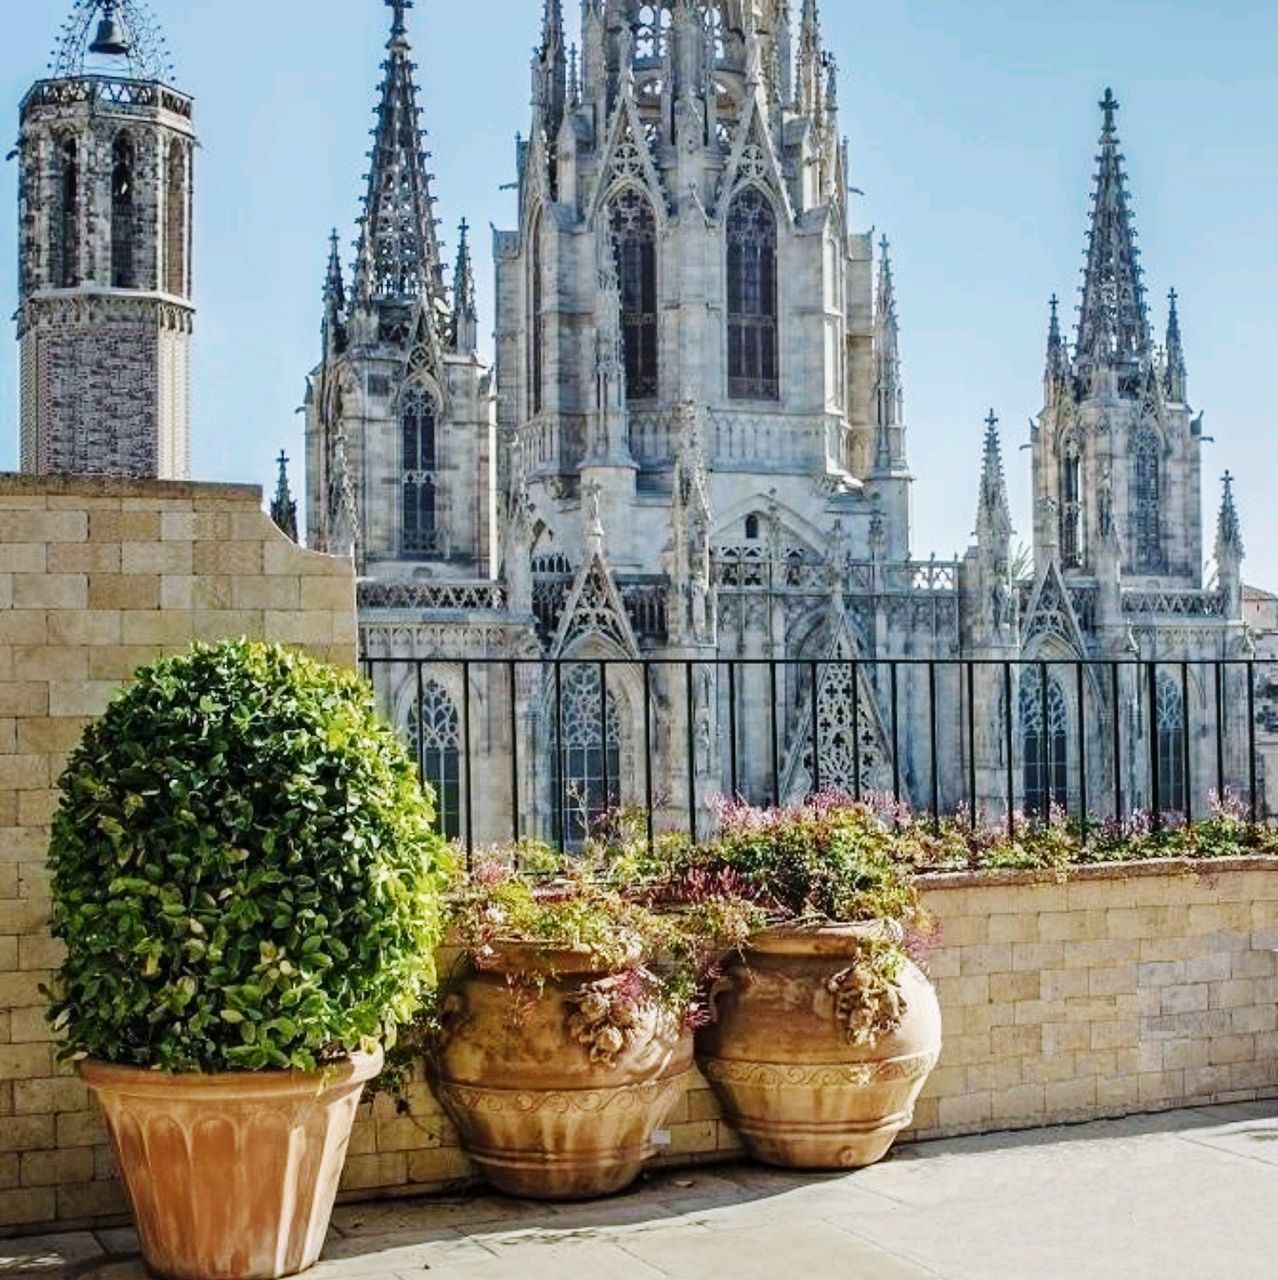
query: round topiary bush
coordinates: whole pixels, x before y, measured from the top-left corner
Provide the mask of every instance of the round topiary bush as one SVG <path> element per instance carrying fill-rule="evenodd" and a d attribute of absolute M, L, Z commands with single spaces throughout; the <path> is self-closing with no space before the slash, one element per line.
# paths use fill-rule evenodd
<path fill-rule="evenodd" d="M 386 1036 L 411 1015 L 433 973 L 439 897 L 449 871 L 448 848 L 434 830 L 432 803 L 398 734 L 375 713 L 371 690 L 358 677 L 273 645 L 243 640 L 202 646 L 145 668 L 85 733 L 60 779 L 61 803 L 52 831 L 53 931 L 67 946 L 58 1000 L 49 1016 L 67 1034 L 66 1054 L 176 1072 L 316 1067 Z"/>

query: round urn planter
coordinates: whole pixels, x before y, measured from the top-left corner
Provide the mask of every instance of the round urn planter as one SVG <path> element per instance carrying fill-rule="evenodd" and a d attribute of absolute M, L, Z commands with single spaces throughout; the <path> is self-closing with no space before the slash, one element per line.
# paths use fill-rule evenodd
<path fill-rule="evenodd" d="M 714 1021 L 698 1031 L 697 1062 L 752 1157 L 769 1164 L 806 1169 L 860 1168 L 880 1160 L 912 1118 L 914 1104 L 941 1051 L 940 1008 L 932 986 L 914 962 L 904 959 L 897 985 L 904 1006 L 900 1026 L 868 1047 L 854 1044 L 840 1016 L 842 988 L 865 941 L 885 935 L 882 924 L 768 929 L 752 937 L 742 959 L 730 965 L 717 989 Z"/>
<path fill-rule="evenodd" d="M 79 1063 L 80 1075 L 101 1105 L 135 1219 L 146 1264 L 156 1274 L 176 1280 L 273 1280 L 303 1271 L 317 1262 L 325 1239 L 357 1105 L 365 1082 L 382 1070 L 381 1049 L 373 1053 L 356 1054 L 322 1072 L 249 1072 L 171 1074 L 91 1060 Z"/>
<path fill-rule="evenodd" d="M 657 1000 L 645 997 L 629 1005 L 625 1026 L 595 1016 L 618 974 L 601 967 L 590 950 L 511 942 L 497 944 L 482 968 L 468 967 L 450 984 L 432 1076 L 434 1089 L 457 1129 L 465 1151 L 495 1187 L 512 1195 L 543 1200 L 580 1200 L 613 1194 L 632 1183 L 654 1150 L 652 1136 L 668 1116 L 693 1074 L 693 1036 Z"/>

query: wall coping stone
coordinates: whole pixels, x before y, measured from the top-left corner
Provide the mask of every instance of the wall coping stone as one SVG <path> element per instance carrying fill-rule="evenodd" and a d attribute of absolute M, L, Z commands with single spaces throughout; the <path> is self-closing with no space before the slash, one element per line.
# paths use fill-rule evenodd
<path fill-rule="evenodd" d="M 102 475 L 35 475 L 0 471 L 0 496 L 23 495 L 134 497 L 147 497 L 180 501 L 198 497 L 250 501 L 261 504 L 263 495 L 262 486 L 249 484 L 199 481 L 176 481 Z"/>
<path fill-rule="evenodd" d="M 920 873 L 914 878 L 917 887 L 933 891 L 949 889 L 1045 884 L 1061 884 L 1079 881 L 1097 881 L 1179 874 L 1206 878 L 1227 871 L 1267 870 L 1278 869 L 1278 856 L 1253 854 L 1212 858 L 1174 858 L 1090 864 L 1072 864 L 1058 868 L 980 869 Z"/>

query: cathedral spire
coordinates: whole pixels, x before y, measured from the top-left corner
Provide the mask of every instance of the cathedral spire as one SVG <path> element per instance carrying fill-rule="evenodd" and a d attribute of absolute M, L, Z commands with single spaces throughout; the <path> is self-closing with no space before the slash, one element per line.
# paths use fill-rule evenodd
<path fill-rule="evenodd" d="M 819 112 L 823 90 L 821 34 L 817 0 L 803 0 L 798 43 L 796 89 L 796 110 L 813 116 Z"/>
<path fill-rule="evenodd" d="M 1056 385 L 1066 372 L 1068 364 L 1068 354 L 1061 330 L 1059 314 L 1059 299 L 1054 293 L 1049 300 L 1050 314 L 1047 347 L 1045 379 L 1049 395 L 1052 387 Z"/>
<path fill-rule="evenodd" d="M 291 494 L 287 468 L 289 459 L 282 450 L 277 460 L 279 469 L 276 492 L 270 507 L 271 518 L 280 530 L 294 542 L 298 542 L 297 505 Z"/>
<path fill-rule="evenodd" d="M 1183 404 L 1186 397 L 1186 367 L 1178 311 L 1178 294 L 1174 288 L 1169 291 L 1169 308 L 1165 344 L 1165 356 L 1164 389 L 1169 399 Z"/>
<path fill-rule="evenodd" d="M 977 541 L 980 547 L 1005 555 L 1010 545 L 1012 528 L 997 416 L 992 408 L 984 425 L 986 426 L 976 526 Z"/>
<path fill-rule="evenodd" d="M 880 260 L 875 305 L 875 369 L 876 373 L 877 429 L 875 456 L 875 471 L 886 471 L 904 465 L 903 430 L 903 394 L 899 349 L 899 326 L 894 282 L 887 238 L 883 236 L 880 242 Z"/>
<path fill-rule="evenodd" d="M 365 304 L 376 299 L 400 301 L 442 293 L 442 270 L 434 217 L 434 204 L 418 120 L 420 113 L 404 13 L 414 0 L 385 0 L 394 13 L 378 106 L 367 192 L 365 196 L 356 273 L 356 295 Z"/>
<path fill-rule="evenodd" d="M 475 351 L 478 345 L 478 317 L 474 274 L 469 243 L 469 225 L 464 218 L 459 226 L 459 243 L 453 281 L 452 333 L 454 348 L 458 353 L 469 353 Z"/>
<path fill-rule="evenodd" d="M 1120 106 L 1109 88 L 1101 104 L 1103 122 L 1082 295 L 1076 352 L 1080 364 L 1095 366 L 1136 361 L 1147 355 L 1151 344 L 1136 239 L 1116 125 L 1116 114 Z"/>
<path fill-rule="evenodd" d="M 562 0 L 544 0 L 542 38 L 535 64 L 537 106 L 541 113 L 546 137 L 552 145 L 563 119 L 568 97 L 568 50 L 565 36 Z"/>
<path fill-rule="evenodd" d="M 1222 499 L 1218 519 L 1216 546 L 1216 557 L 1219 564 L 1229 557 L 1241 562 L 1244 552 L 1241 530 L 1241 525 L 1234 498 L 1232 473 L 1225 471 L 1223 478 Z"/>
<path fill-rule="evenodd" d="M 330 235 L 330 252 L 323 293 L 324 309 L 323 334 L 323 345 L 326 359 L 339 352 L 345 347 L 346 338 L 345 323 L 347 300 L 339 247 L 338 233 L 335 228 Z"/>

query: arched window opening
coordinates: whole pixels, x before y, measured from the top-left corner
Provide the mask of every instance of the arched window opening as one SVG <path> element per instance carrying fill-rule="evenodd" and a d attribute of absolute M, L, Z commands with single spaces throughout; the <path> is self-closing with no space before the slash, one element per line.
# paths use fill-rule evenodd
<path fill-rule="evenodd" d="M 183 297 L 189 294 L 188 263 L 188 156 L 186 145 L 175 141 L 170 148 L 167 163 L 165 237 L 165 290 L 170 294 Z"/>
<path fill-rule="evenodd" d="M 1077 444 L 1072 441 L 1067 444 L 1062 458 L 1060 483 L 1061 501 L 1060 513 L 1062 562 L 1066 568 L 1078 568 L 1083 562 L 1082 537 L 1081 474 L 1081 459 Z"/>
<path fill-rule="evenodd" d="M 133 144 L 127 135 L 122 134 L 114 141 L 112 157 L 112 173 L 111 274 L 113 287 L 130 289 L 136 287 L 134 244 L 135 238 L 134 191 L 135 154 Z"/>
<path fill-rule="evenodd" d="M 1042 674 L 1036 667 L 1023 673 L 1020 681 L 1019 714 L 1021 747 L 1023 803 L 1026 812 L 1044 821 L 1050 818 L 1052 807 L 1065 808 L 1068 803 L 1068 714 L 1065 696 L 1058 681 L 1049 675 L 1047 680 L 1045 721 Z"/>
<path fill-rule="evenodd" d="M 409 739 L 416 751 L 423 782 L 431 787 L 435 797 L 436 829 L 447 838 L 456 839 L 461 835 L 460 824 L 461 793 L 460 776 L 461 731 L 458 712 L 450 697 L 438 682 L 430 680 L 423 684 L 419 705 L 410 706 L 408 717 Z"/>
<path fill-rule="evenodd" d="M 638 191 L 628 188 L 611 201 L 610 226 L 620 289 L 627 397 L 631 400 L 652 399 L 658 394 L 658 320 L 656 248 L 657 244 L 656 220 L 650 201 Z"/>
<path fill-rule="evenodd" d="M 777 227 L 775 214 L 768 198 L 756 187 L 746 187 L 732 202 L 727 222 L 728 282 L 728 343 L 729 393 L 731 398 L 776 400 L 779 396 L 777 304 Z"/>
<path fill-rule="evenodd" d="M 74 139 L 68 139 L 59 144 L 56 169 L 57 199 L 50 218 L 50 279 L 54 288 L 73 288 L 79 285 L 79 238 L 78 229 L 79 173 L 77 144 Z"/>
<path fill-rule="evenodd" d="M 539 212 L 532 222 L 530 272 L 528 346 L 527 357 L 529 369 L 529 416 L 537 416 L 543 409 L 545 340 L 543 315 L 544 295 L 544 258 L 542 244 L 542 218 Z"/>
<path fill-rule="evenodd" d="M 1187 812 L 1185 754 L 1186 711 L 1182 689 L 1170 675 L 1163 674 L 1157 679 L 1156 693 L 1157 761 L 1159 792 L 1159 805 L 1162 811 L 1180 814 Z"/>
<path fill-rule="evenodd" d="M 653 62 L 663 57 L 668 47 L 671 22 L 671 13 L 667 4 L 660 3 L 654 4 L 646 3 L 639 6 L 636 23 L 633 28 L 634 38 L 634 57 L 637 62 Z"/>
<path fill-rule="evenodd" d="M 434 398 L 423 387 L 415 385 L 405 390 L 401 399 L 400 418 L 402 441 L 402 550 L 405 555 L 422 557 L 437 554 L 440 546 L 437 524 L 437 412 Z"/>
<path fill-rule="evenodd" d="M 616 696 L 608 690 L 605 734 L 599 668 L 593 663 L 574 663 L 561 668 L 559 699 L 562 723 L 562 750 L 557 747 L 555 728 L 552 724 L 552 787 L 564 842 L 571 847 L 580 847 L 600 821 L 620 804 L 621 726 Z"/>
<path fill-rule="evenodd" d="M 1133 495 L 1135 568 L 1139 572 L 1158 572 L 1163 568 L 1161 510 L 1160 442 L 1155 432 L 1145 430 L 1137 440 L 1133 460 Z"/>
<path fill-rule="evenodd" d="M 752 513 L 746 517 L 745 524 L 745 538 L 749 541 L 757 541 L 760 535 L 760 519 L 758 513 Z"/>

